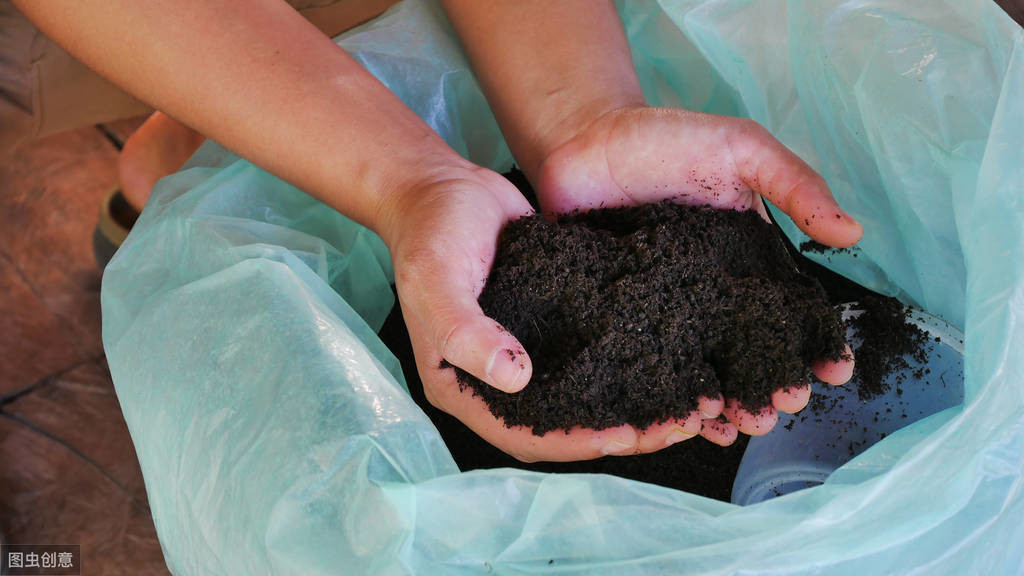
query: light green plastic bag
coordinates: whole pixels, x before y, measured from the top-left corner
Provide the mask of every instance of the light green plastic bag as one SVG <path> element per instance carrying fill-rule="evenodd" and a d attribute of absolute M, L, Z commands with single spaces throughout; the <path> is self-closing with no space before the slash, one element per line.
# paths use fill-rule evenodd
<path fill-rule="evenodd" d="M 1024 41 L 1021 30 L 992 3 L 981 0 L 696 0 L 622 3 L 621 11 L 650 103 L 749 116 L 759 121 L 824 174 L 841 204 L 866 225 L 858 259 L 832 256 L 832 267 L 872 288 L 900 296 L 965 328 L 967 404 L 914 424 L 880 443 L 835 473 L 825 485 L 746 508 L 609 476 L 547 475 L 511 470 L 460 473 L 431 423 L 409 398 L 396 362 L 374 334 L 391 306 L 389 258 L 379 238 L 302 193 L 209 142 L 178 175 L 162 180 L 135 230 L 104 274 L 104 341 L 117 391 L 142 466 L 153 515 L 168 564 L 175 574 L 762 574 L 1010 574 L 1024 572 L 1024 215 Z M 499 171 L 509 167 L 511 158 L 441 10 L 433 2 L 410 0 L 338 40 L 464 155 Z M 803 240 L 793 225 L 782 220 L 793 241 Z"/>

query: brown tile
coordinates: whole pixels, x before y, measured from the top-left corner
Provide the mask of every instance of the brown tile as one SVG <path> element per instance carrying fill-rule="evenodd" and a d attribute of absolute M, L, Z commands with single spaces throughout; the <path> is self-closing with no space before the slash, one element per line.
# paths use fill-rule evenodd
<path fill-rule="evenodd" d="M 146 503 L 132 497 L 87 462 L 60 444 L 7 417 L 0 416 L 0 460 L 6 464 L 0 468 L 0 515 L 7 538 L 12 543 L 54 543 L 81 544 L 84 574 L 123 575 L 168 574 Z"/>
<path fill-rule="evenodd" d="M 44 385 L 8 404 L 3 409 L 68 444 L 94 463 L 133 496 L 141 500 L 145 500 L 145 488 L 135 452 L 104 360 L 96 359 L 55 377 Z"/>
<path fill-rule="evenodd" d="M 87 357 L 102 353 L 100 336 L 99 290 L 101 273 L 95 262 L 91 243 L 101 198 L 117 184 L 116 149 L 96 128 L 90 128 L 57 135 L 37 141 L 18 151 L 12 159 L 0 168 L 0 253 L 5 255 L 46 306 L 62 319 L 72 333 L 75 346 Z"/>
<path fill-rule="evenodd" d="M 0 253 L 0 396 L 5 396 L 76 364 L 84 358 L 74 345 L 72 337 L 64 325 L 46 306 L 9 260 Z"/>

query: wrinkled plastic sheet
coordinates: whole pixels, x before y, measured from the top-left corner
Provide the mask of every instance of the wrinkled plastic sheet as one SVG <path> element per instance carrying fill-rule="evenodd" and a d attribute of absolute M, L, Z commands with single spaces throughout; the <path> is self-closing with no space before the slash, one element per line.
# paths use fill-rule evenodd
<path fill-rule="evenodd" d="M 460 473 L 431 423 L 410 399 L 397 363 L 374 334 L 392 305 L 389 255 L 377 237 L 303 193 L 209 142 L 182 171 L 161 182 L 133 233 L 106 271 L 103 288 L 104 339 L 117 392 L 138 453 L 166 561 L 175 574 L 732 574 L 1010 574 L 1024 570 L 1024 192 L 1024 57 L 1021 29 L 987 0 L 669 1 L 623 3 L 620 7 L 649 102 L 758 119 L 825 176 L 838 200 L 866 226 L 858 257 L 833 255 L 828 265 L 872 289 L 898 296 L 964 328 L 966 403 L 904 428 L 846 465 L 819 487 L 744 508 L 660 487 L 599 475 L 547 475 L 507 469 Z M 381 18 L 339 38 L 339 43 L 389 86 L 461 153 L 498 171 L 509 168 L 511 157 L 438 5 L 408 0 Z M 805 239 L 784 217 L 783 226 L 794 242 Z"/>

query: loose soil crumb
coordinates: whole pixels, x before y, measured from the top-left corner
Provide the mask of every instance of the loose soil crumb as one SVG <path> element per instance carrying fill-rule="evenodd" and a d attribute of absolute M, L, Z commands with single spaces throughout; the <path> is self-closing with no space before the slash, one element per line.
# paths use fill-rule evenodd
<path fill-rule="evenodd" d="M 684 206 L 666 203 L 636 207 L 605 209 L 562 217 L 556 224 L 534 215 L 511 223 L 501 235 L 496 259 L 479 302 L 485 313 L 513 332 L 534 362 L 533 379 L 522 392 L 506 395 L 456 368 L 460 384 L 473 390 L 507 426 L 526 425 L 536 434 L 579 426 L 598 430 L 627 423 L 642 428 L 694 411 L 699 396 L 723 394 L 756 409 L 768 405 L 773 391 L 807 379 L 812 361 L 842 357 L 845 327 L 817 281 L 798 272 L 777 232 L 755 213 Z"/>
<path fill-rule="evenodd" d="M 808 240 L 803 242 L 799 246 L 799 253 L 812 253 L 825 255 L 827 261 L 831 263 L 831 256 L 837 254 L 849 254 L 858 259 L 858 252 L 855 247 L 845 248 L 836 248 L 825 245 L 813 240 Z"/>
<path fill-rule="evenodd" d="M 834 250 L 832 247 L 825 245 L 813 240 L 808 240 L 801 243 L 798 250 L 802 253 L 813 253 L 822 254 Z"/>
<path fill-rule="evenodd" d="M 901 371 L 893 383 L 899 387 L 906 375 L 903 371 L 912 366 L 906 358 L 910 358 L 920 365 L 926 364 L 932 345 L 927 333 L 916 325 L 908 321 L 909 308 L 895 299 L 872 294 L 866 294 L 857 301 L 863 314 L 849 320 L 854 335 L 862 341 L 854 353 L 856 360 L 853 380 L 859 383 L 858 391 L 861 399 L 869 399 L 888 392 L 891 384 L 887 382 L 889 375 Z M 924 376 L 923 372 L 910 375 L 919 380 Z M 919 367 L 919 372 L 928 369 Z"/>

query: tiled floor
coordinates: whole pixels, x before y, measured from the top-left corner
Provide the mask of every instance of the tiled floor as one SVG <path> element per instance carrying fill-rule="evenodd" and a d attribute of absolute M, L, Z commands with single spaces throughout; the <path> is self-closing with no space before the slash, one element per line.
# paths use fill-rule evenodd
<path fill-rule="evenodd" d="M 91 238 L 101 197 L 117 183 L 116 148 L 101 129 L 92 127 L 34 142 L 0 167 L 0 480 L 0 540 L 12 543 L 61 543 L 82 545 L 83 574 L 128 575 L 167 573 L 146 500 L 144 484 L 102 352 L 99 293 L 101 274 L 92 254 Z M 110 133 L 126 136 L 138 121 L 110 126 Z"/>

